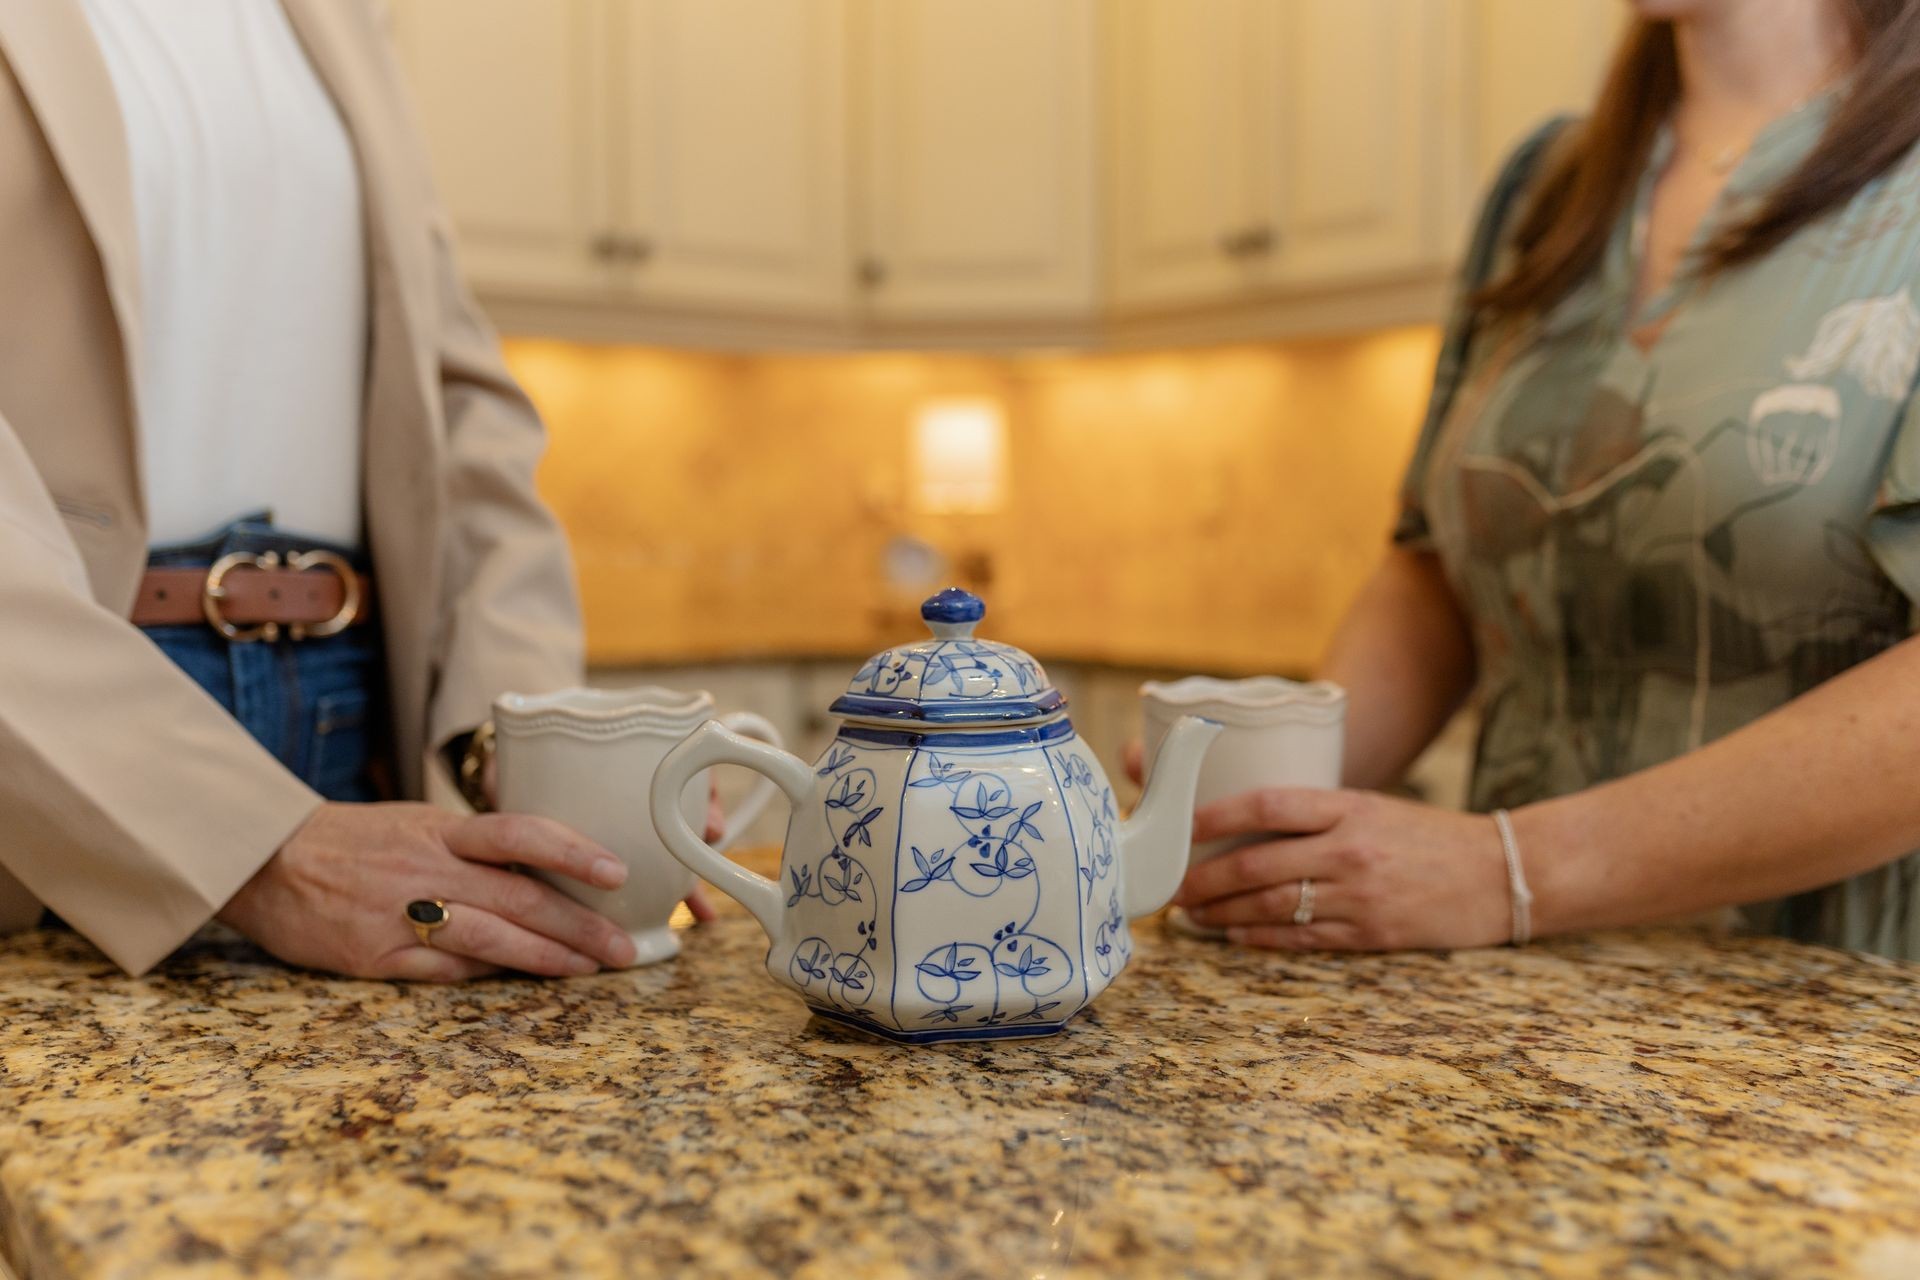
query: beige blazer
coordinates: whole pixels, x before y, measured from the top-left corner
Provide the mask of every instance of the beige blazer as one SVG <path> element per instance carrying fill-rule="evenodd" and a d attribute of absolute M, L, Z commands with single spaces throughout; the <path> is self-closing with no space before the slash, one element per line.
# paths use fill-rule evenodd
<path fill-rule="evenodd" d="M 50 906 L 131 973 L 153 966 L 207 921 L 320 802 L 126 620 L 147 553 L 133 373 L 142 361 L 137 245 L 128 154 L 113 86 L 78 0 L 0 0 L 0 931 L 28 927 Z M 429 787 L 435 746 L 482 721 L 497 691 L 555 688 L 581 678 L 581 635 L 567 547 L 531 485 L 544 437 L 535 414 L 502 365 L 494 338 L 463 288 L 395 65 L 368 0 L 283 0 L 294 26 L 344 119 L 357 152 L 367 225 L 370 333 L 364 435 L 366 521 L 388 657 L 402 787 L 416 797 Z"/>

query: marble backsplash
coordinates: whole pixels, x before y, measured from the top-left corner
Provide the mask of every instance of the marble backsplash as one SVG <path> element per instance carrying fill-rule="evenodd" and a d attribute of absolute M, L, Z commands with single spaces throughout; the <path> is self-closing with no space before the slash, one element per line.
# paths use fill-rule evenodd
<path fill-rule="evenodd" d="M 990 600 L 987 633 L 1057 659 L 1181 669 L 1299 672 L 1310 666 L 1382 546 L 1426 394 L 1439 335 L 1424 327 L 1358 337 L 1164 353 L 996 357 L 908 354 L 727 356 L 517 339 L 507 342 L 508 360 L 549 423 L 553 443 L 539 482 L 573 538 L 595 662 L 613 666 L 761 656 L 861 655 L 919 631 L 913 608 L 924 589 L 882 571 L 890 548 L 909 538 L 945 560 L 935 575 L 978 588 Z M 1004 421 L 1004 472 L 989 506 L 959 515 L 930 510 L 916 487 L 913 422 L 922 406 L 956 397 L 991 405 Z"/>

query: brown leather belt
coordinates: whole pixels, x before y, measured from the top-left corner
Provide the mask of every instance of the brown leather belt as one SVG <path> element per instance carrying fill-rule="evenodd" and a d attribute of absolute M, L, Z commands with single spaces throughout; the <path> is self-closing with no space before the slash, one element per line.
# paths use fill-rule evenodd
<path fill-rule="evenodd" d="M 309 550 L 283 557 L 273 551 L 259 556 L 241 553 L 225 556 L 210 567 L 149 567 L 142 580 L 130 618 L 138 627 L 205 623 L 233 641 L 321 638 L 370 621 L 374 596 L 370 582 L 338 554 Z"/>

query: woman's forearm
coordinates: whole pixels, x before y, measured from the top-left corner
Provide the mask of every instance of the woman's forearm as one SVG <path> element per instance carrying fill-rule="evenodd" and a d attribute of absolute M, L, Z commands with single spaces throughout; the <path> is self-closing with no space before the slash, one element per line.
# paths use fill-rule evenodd
<path fill-rule="evenodd" d="M 1513 816 L 1536 896 L 1535 921 L 1541 932 L 1648 922 L 1713 907 L 1767 900 L 1843 880 L 1920 846 L 1920 642 L 1912 638 L 1705 748 L 1620 780 L 1526 808 Z"/>
<path fill-rule="evenodd" d="M 1468 626 L 1434 554 L 1397 547 L 1391 548 L 1344 618 L 1318 674 L 1347 688 L 1349 696 L 1343 778 L 1348 787 L 1371 789 L 1394 783 L 1435 737 L 1471 689 L 1475 669 Z"/>

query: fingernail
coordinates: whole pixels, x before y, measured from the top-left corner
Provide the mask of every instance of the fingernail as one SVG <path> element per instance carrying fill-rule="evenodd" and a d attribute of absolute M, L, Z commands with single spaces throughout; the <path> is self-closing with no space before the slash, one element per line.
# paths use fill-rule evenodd
<path fill-rule="evenodd" d="M 637 947 L 629 935 L 622 933 L 615 933 L 604 950 L 607 958 L 614 967 L 626 967 L 632 965 L 637 958 Z"/>
<path fill-rule="evenodd" d="M 1208 925 L 1212 922 L 1212 912 L 1207 908 L 1203 906 L 1186 908 L 1189 917 L 1195 924 Z"/>
<path fill-rule="evenodd" d="M 1245 944 L 1248 939 L 1248 932 L 1246 928 L 1230 927 L 1226 930 L 1227 939 L 1231 942 L 1237 944 Z"/>
<path fill-rule="evenodd" d="M 599 972 L 600 965 L 589 957 L 582 955 L 573 955 L 568 962 L 569 972 L 577 976 L 586 976 Z"/>
<path fill-rule="evenodd" d="M 590 874 L 594 883 L 606 888 L 616 888 L 624 884 L 628 874 L 627 866 L 619 860 L 611 857 L 598 857 L 592 864 Z"/>

